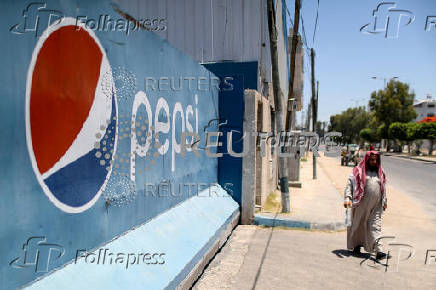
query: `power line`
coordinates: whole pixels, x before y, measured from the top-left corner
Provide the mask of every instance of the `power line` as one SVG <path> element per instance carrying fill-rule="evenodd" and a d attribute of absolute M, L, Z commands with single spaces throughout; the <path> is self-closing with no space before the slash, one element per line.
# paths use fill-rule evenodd
<path fill-rule="evenodd" d="M 290 23 L 291 21 L 291 25 L 293 28 L 294 24 L 294 23 L 291 17 L 290 11 L 289 10 L 286 4 L 285 3 L 286 7 L 286 10 L 289 17 Z"/>
<path fill-rule="evenodd" d="M 302 25 L 303 39 L 304 45 L 305 43 L 306 48 L 310 48 L 309 47 L 307 44 L 307 40 L 305 31 L 304 20 L 302 14 L 300 18 L 301 18 Z"/>
<path fill-rule="evenodd" d="M 315 42 L 315 37 L 317 29 L 318 20 L 319 12 L 319 0 L 317 2 L 317 8 L 316 17 L 314 29 L 313 38 L 313 47 Z"/>

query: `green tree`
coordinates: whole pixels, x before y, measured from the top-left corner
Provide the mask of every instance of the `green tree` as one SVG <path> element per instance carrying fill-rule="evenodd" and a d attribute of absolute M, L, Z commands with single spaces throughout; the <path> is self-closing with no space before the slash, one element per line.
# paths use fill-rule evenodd
<path fill-rule="evenodd" d="M 424 139 L 428 139 L 430 142 L 430 148 L 429 153 L 431 156 L 433 151 L 435 140 L 436 142 L 436 123 L 432 122 L 428 122 L 430 123 L 420 123 L 419 127 L 418 128 L 418 133 L 417 133 L 420 137 Z"/>
<path fill-rule="evenodd" d="M 410 155 L 410 148 L 411 142 L 414 142 L 414 140 L 417 147 L 417 153 L 419 153 L 420 147 L 422 143 L 418 140 L 421 139 L 420 135 L 420 131 L 419 129 L 421 124 L 415 123 L 408 123 L 407 126 L 407 138 L 408 152 Z"/>
<path fill-rule="evenodd" d="M 374 143 L 374 142 L 378 141 L 377 135 L 374 129 L 370 128 L 365 128 L 360 131 L 359 135 L 361 139 L 370 143 Z"/>
<path fill-rule="evenodd" d="M 388 131 L 388 127 L 384 124 L 382 124 L 378 126 L 376 131 L 377 135 L 378 138 L 381 139 L 389 139 Z"/>
<path fill-rule="evenodd" d="M 389 128 L 391 124 L 396 122 L 407 123 L 416 118 L 416 113 L 413 106 L 415 95 L 414 93 L 410 91 L 409 85 L 392 79 L 383 90 L 372 92 L 369 104 L 370 110 L 374 113 L 378 126 L 378 130 L 379 136 L 383 139 L 389 139 Z M 384 127 L 379 127 L 384 124 Z"/>
<path fill-rule="evenodd" d="M 396 122 L 391 124 L 388 131 L 389 132 L 388 134 L 390 137 L 400 141 L 401 144 L 400 149 L 402 146 L 404 141 L 407 144 L 408 148 L 408 152 L 410 155 L 410 149 L 411 141 L 415 140 L 417 137 L 417 124 L 413 123 L 406 123 Z"/>
<path fill-rule="evenodd" d="M 330 124 L 329 131 L 336 131 L 342 133 L 342 139 L 344 143 L 358 143 L 360 139 L 359 134 L 361 130 L 367 127 L 370 121 L 370 114 L 365 109 L 365 107 L 358 107 L 354 108 L 349 108 L 339 114 L 334 115 L 330 117 Z"/>
<path fill-rule="evenodd" d="M 416 113 L 413 106 L 415 95 L 413 92 L 409 92 L 409 85 L 399 81 L 391 80 L 384 90 L 380 90 L 371 94 L 371 98 L 369 102 L 370 110 L 375 113 L 375 116 L 380 123 L 384 123 L 389 127 L 391 123 L 398 122 L 407 123 L 416 118 Z"/>
<path fill-rule="evenodd" d="M 399 122 L 395 122 L 390 125 L 388 131 L 388 135 L 393 138 L 398 140 L 403 141 L 407 139 L 407 125 L 404 123 Z"/>
<path fill-rule="evenodd" d="M 389 137 L 397 141 L 400 141 L 400 144 L 396 143 L 397 146 L 395 146 L 394 151 L 400 152 L 403 151 L 399 148 L 402 148 L 402 141 L 406 139 L 407 137 L 407 128 L 408 127 L 404 126 L 404 123 L 398 122 L 394 122 L 389 126 L 388 131 L 388 137 Z"/>
<path fill-rule="evenodd" d="M 376 134 L 377 129 L 380 124 L 379 123 L 374 112 L 373 112 L 368 113 L 370 114 L 370 121 L 367 127 L 372 129 L 375 134 Z"/>
<path fill-rule="evenodd" d="M 418 154 L 420 153 L 420 149 L 423 143 L 423 140 L 421 140 L 426 138 L 424 130 L 422 128 L 423 123 L 415 123 L 414 138 L 416 146 L 416 153 Z"/>

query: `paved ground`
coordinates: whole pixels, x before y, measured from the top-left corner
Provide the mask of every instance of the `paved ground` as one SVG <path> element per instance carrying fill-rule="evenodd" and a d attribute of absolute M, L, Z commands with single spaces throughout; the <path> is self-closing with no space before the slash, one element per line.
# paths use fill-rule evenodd
<path fill-rule="evenodd" d="M 418 252 L 409 260 L 397 262 L 391 259 L 389 265 L 374 263 L 373 259 L 368 259 L 368 255 L 350 256 L 348 251 L 343 248 L 345 233 L 330 233 L 255 227 L 257 226 L 238 226 L 230 240 L 209 266 L 202 278 L 193 289 L 434 289 L 436 284 L 436 262 L 430 265 L 424 265 L 425 253 Z M 403 252 L 401 257 L 406 257 L 407 253 Z M 391 252 L 394 257 L 399 254 Z"/>
<path fill-rule="evenodd" d="M 402 240 L 409 240 L 409 237 L 416 236 L 416 233 L 422 233 L 421 237 L 427 240 L 432 240 L 434 244 L 434 248 L 436 248 L 436 234 L 432 234 L 427 238 L 425 233 L 431 229 L 436 230 L 436 225 L 433 214 L 428 212 L 425 208 L 424 203 L 412 196 L 398 184 L 396 185 L 392 182 L 388 181 L 387 186 L 388 209 L 383 216 L 383 230 L 386 234 L 400 236 Z M 341 166 L 337 158 L 330 158 L 324 157 L 319 159 L 320 166 L 328 176 L 339 192 L 343 192 L 348 177 L 353 167 Z M 391 178 L 391 172 L 386 169 L 387 178 Z M 404 160 L 407 162 L 414 162 L 416 161 Z"/>
<path fill-rule="evenodd" d="M 388 182 L 393 186 L 401 190 L 407 194 L 420 201 L 429 214 L 432 214 L 436 222 L 436 163 L 432 163 L 405 159 L 392 156 L 383 156 L 382 159 L 383 165 L 387 174 Z"/>
<path fill-rule="evenodd" d="M 333 230 L 340 230 L 345 229 L 344 218 L 343 197 L 331 183 L 326 173 L 322 170 L 318 170 L 317 179 L 313 180 L 312 160 L 301 163 L 300 177 L 303 185 L 302 188 L 290 188 L 290 203 L 291 213 L 282 214 L 280 206 L 269 212 L 263 211 L 255 215 L 255 224 L 271 226 L 272 224 L 277 225 L 283 225 L 293 227 L 301 227 L 310 229 Z M 280 191 L 276 191 L 276 198 L 277 204 L 280 204 Z"/>
<path fill-rule="evenodd" d="M 351 289 L 436 289 L 436 225 L 427 211 L 423 209 L 421 201 L 402 191 L 404 189 L 394 187 L 394 179 L 388 186 L 388 208 L 383 217 L 383 236 L 395 236 L 395 239 L 386 239 L 384 245 L 386 251 L 390 251 L 392 256 L 387 265 L 375 263 L 371 255 L 351 256 L 345 248 L 346 240 L 346 232 L 327 232 L 294 230 L 278 228 L 265 228 L 254 226 L 238 226 L 225 246 L 211 263 L 194 287 L 196 289 Z M 338 191 L 338 195 L 342 193 L 346 180 L 351 168 L 341 167 L 336 158 L 321 157 L 318 162 L 321 168 Z M 412 256 L 407 259 L 409 252 L 413 252 Z"/>
<path fill-rule="evenodd" d="M 420 204 L 426 212 L 436 222 L 436 163 L 424 162 L 411 159 L 405 159 L 400 157 L 390 156 L 382 156 L 382 163 L 385 169 L 388 184 L 396 189 L 400 190 L 420 203 Z M 350 164 L 349 171 L 351 172 L 352 167 Z M 340 162 L 340 158 L 338 156 L 337 161 Z"/>

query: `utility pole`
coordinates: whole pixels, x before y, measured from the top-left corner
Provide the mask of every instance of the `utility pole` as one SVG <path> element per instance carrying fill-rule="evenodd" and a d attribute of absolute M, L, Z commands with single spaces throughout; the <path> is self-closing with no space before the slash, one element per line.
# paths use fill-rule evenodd
<path fill-rule="evenodd" d="M 288 108 L 286 116 L 286 132 L 289 132 L 295 130 L 296 124 L 296 96 L 295 91 L 296 83 L 296 68 L 297 48 L 299 41 L 298 33 L 301 4 L 301 0 L 295 0 L 295 4 L 294 23 L 292 37 L 290 60 L 290 76 L 288 90 L 287 108 Z M 292 187 L 301 187 L 300 176 L 300 148 L 286 148 L 287 152 L 293 149 L 294 156 L 287 159 L 289 184 Z M 285 144 L 289 144 L 287 139 Z"/>
<path fill-rule="evenodd" d="M 310 122 L 312 114 L 312 101 L 311 99 L 308 105 L 307 111 L 306 124 L 306 132 L 310 132 L 311 131 L 310 128 L 311 123 Z M 308 142 L 305 152 L 307 157 L 307 152 L 309 152 L 310 147 L 310 143 Z"/>
<path fill-rule="evenodd" d="M 310 125 L 311 125 L 310 121 L 312 117 L 312 102 L 311 99 L 308 105 L 307 113 L 306 124 L 306 130 L 307 132 L 311 131 L 310 129 Z"/>
<path fill-rule="evenodd" d="M 298 35 L 299 23 L 301 4 L 301 0 L 296 0 L 295 2 L 294 25 L 293 29 L 292 42 L 291 52 L 290 75 L 288 95 L 288 101 L 287 105 L 288 109 L 286 116 L 286 131 L 292 130 L 291 121 L 292 123 L 293 117 L 290 115 L 296 113 L 293 109 L 293 105 L 291 102 L 295 101 L 294 94 L 294 90 L 295 72 L 296 54 L 298 39 Z"/>
<path fill-rule="evenodd" d="M 314 73 L 315 52 L 313 48 L 311 48 L 311 76 L 312 94 L 312 98 L 311 102 L 312 106 L 312 129 L 314 133 L 316 133 L 316 129 L 317 109 L 317 99 L 315 89 L 315 71 Z M 317 170 L 316 166 L 317 166 L 316 162 L 316 158 L 314 154 L 312 154 L 313 156 L 313 179 L 317 179 Z"/>
<path fill-rule="evenodd" d="M 280 88 L 279 72 L 278 67 L 277 32 L 275 22 L 275 13 L 273 4 L 273 0 L 267 0 L 268 18 L 268 23 L 270 39 L 270 48 L 272 68 L 272 76 L 274 100 L 275 106 L 276 124 L 277 132 L 281 135 L 285 130 L 285 119 L 282 113 L 287 112 L 287 104 L 283 104 L 283 95 Z M 286 158 L 279 155 L 278 158 L 278 164 L 282 205 L 282 212 L 286 213 L 290 212 L 289 186 L 288 181 L 288 171 Z M 285 147 L 280 147 L 282 151 Z"/>
<path fill-rule="evenodd" d="M 314 113 L 315 131 L 316 131 L 317 116 L 318 110 L 318 104 L 319 88 L 319 82 L 317 79 L 316 86 L 317 91 L 316 89 L 315 107 Z"/>

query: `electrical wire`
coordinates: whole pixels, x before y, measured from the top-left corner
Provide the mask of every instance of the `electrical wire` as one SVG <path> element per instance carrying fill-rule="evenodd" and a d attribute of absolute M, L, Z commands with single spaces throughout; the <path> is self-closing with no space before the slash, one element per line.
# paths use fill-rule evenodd
<path fill-rule="evenodd" d="M 319 0 L 317 2 L 317 9 L 315 23 L 313 35 L 313 45 L 314 47 L 316 33 L 317 29 L 318 22 L 319 12 Z"/>
<path fill-rule="evenodd" d="M 286 0 L 285 2 L 286 10 L 289 17 L 290 23 L 291 21 L 291 25 L 293 28 L 294 25 L 293 20 L 292 20 L 290 12 L 286 3 Z"/>
<path fill-rule="evenodd" d="M 305 30 L 304 19 L 302 15 L 302 13 L 300 17 L 301 19 L 302 26 L 303 38 L 303 43 L 305 44 L 306 48 L 310 48 L 309 47 L 307 44 L 307 40 Z"/>

